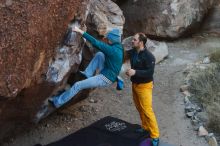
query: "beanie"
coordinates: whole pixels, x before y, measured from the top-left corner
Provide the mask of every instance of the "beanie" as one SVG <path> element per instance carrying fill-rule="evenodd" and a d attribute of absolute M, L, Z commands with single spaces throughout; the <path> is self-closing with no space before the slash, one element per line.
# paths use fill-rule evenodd
<path fill-rule="evenodd" d="M 120 43 L 121 41 L 121 34 L 119 29 L 115 28 L 113 29 L 107 33 L 106 38 L 108 39 L 113 43 Z"/>

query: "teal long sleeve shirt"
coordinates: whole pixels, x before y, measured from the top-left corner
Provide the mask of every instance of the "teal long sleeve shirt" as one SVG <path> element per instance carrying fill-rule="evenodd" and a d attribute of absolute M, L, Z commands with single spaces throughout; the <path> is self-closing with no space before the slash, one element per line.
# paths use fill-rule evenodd
<path fill-rule="evenodd" d="M 101 72 L 101 74 L 102 74 L 111 81 L 114 82 L 116 81 L 117 76 L 118 76 L 122 66 L 123 62 L 123 48 L 121 43 L 116 43 L 110 44 L 110 45 L 96 39 L 87 33 L 85 31 L 82 36 L 88 41 L 96 48 L 99 50 L 104 53 L 105 57 L 104 68 Z"/>

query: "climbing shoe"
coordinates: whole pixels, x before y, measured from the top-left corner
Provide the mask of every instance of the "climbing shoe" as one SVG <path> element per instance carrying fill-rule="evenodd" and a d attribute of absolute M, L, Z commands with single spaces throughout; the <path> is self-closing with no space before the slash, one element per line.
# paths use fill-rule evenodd
<path fill-rule="evenodd" d="M 56 107 L 54 104 L 53 98 L 51 97 L 49 98 L 48 99 L 48 103 L 54 107 L 55 109 Z"/>
<path fill-rule="evenodd" d="M 48 116 L 49 114 L 56 110 L 56 108 L 49 102 L 45 102 L 41 107 L 37 113 L 34 119 L 34 122 L 37 123 L 41 120 Z"/>
<path fill-rule="evenodd" d="M 159 146 L 159 138 L 152 138 L 151 141 L 152 146 Z"/>
<path fill-rule="evenodd" d="M 87 79 L 88 78 L 83 71 L 79 71 L 79 73 L 83 79 Z"/>

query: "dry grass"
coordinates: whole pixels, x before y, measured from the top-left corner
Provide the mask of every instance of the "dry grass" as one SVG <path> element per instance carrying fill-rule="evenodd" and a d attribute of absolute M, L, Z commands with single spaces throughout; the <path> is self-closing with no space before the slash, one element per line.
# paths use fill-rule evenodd
<path fill-rule="evenodd" d="M 220 63 L 220 49 L 217 49 L 219 50 L 215 52 L 210 55 L 210 58 L 211 62 L 215 62 Z"/>
<path fill-rule="evenodd" d="M 198 99 L 205 108 L 208 114 L 209 118 L 208 125 L 213 131 L 219 133 L 220 135 L 220 50 L 219 53 L 214 55 L 212 53 L 211 57 L 211 61 L 216 62 L 216 64 L 211 66 L 204 70 L 197 69 L 192 72 L 189 80 L 190 86 L 189 91 L 193 94 L 196 99 Z"/>

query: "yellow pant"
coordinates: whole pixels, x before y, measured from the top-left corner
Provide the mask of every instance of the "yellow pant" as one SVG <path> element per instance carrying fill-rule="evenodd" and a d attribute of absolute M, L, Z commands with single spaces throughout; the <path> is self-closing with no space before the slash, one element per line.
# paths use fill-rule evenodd
<path fill-rule="evenodd" d="M 153 82 L 151 82 L 149 83 L 135 84 L 134 82 L 132 85 L 132 90 L 134 102 L 137 109 L 140 115 L 140 116 L 142 123 L 142 127 L 146 130 L 150 132 L 151 139 L 152 138 L 159 138 L 159 130 L 157 122 L 152 106 L 152 98 Z"/>

